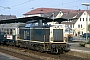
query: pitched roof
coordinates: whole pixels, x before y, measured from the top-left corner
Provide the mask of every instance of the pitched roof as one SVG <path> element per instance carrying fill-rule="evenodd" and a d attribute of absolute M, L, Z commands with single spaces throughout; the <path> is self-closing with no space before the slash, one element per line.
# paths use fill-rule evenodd
<path fill-rule="evenodd" d="M 72 24 L 76 23 L 77 19 L 81 16 L 83 12 L 76 12 L 78 13 L 74 13 L 64 14 L 61 18 L 71 19 L 76 18 L 78 18 L 73 20 L 71 22 L 67 22 L 63 21 L 62 24 Z"/>
<path fill-rule="evenodd" d="M 90 10 L 87 11 L 90 16 Z"/>
<path fill-rule="evenodd" d="M 75 18 L 79 18 L 83 12 L 79 12 L 75 13 L 66 13 L 61 17 L 64 18 L 70 19 Z"/>
<path fill-rule="evenodd" d="M 11 19 L 16 19 L 16 16 L 14 15 L 0 15 L 0 20 L 4 20 Z"/>
<path fill-rule="evenodd" d="M 59 10 L 60 9 L 50 8 L 39 8 L 32 10 L 22 15 L 26 15 L 39 14 L 43 14 L 48 12 L 55 11 Z"/>
<path fill-rule="evenodd" d="M 59 10 L 50 12 L 44 14 L 44 17 L 51 18 L 52 19 L 56 17 L 60 11 L 61 10 Z"/>
<path fill-rule="evenodd" d="M 74 12 L 78 12 L 76 10 L 68 9 L 60 9 L 60 11 L 62 11 L 63 13 Z"/>
<path fill-rule="evenodd" d="M 39 14 L 44 14 L 49 12 L 58 11 L 62 11 L 64 13 L 74 12 L 75 13 L 79 11 L 79 12 L 83 12 L 85 10 L 79 10 L 81 9 L 77 10 L 68 9 L 64 9 L 52 8 L 38 8 L 33 10 L 32 10 L 28 12 L 27 12 L 24 14 L 22 15 L 26 15 Z"/>
<path fill-rule="evenodd" d="M 55 18 L 60 11 L 65 14 L 60 18 L 72 19 L 74 18 L 79 18 L 81 15 L 85 10 L 79 10 L 81 9 L 77 10 L 67 9 L 63 9 L 49 8 L 36 8 L 38 9 L 31 10 L 31 11 L 24 14 L 24 15 L 28 15 L 39 14 L 44 14 L 44 16 L 42 17 L 53 18 L 53 15 Z M 68 22 L 70 23 L 74 24 L 77 20 L 78 19 L 73 20 L 72 22 Z M 88 12 L 90 15 L 90 10 Z M 67 23 L 67 22 L 63 22 L 63 23 Z M 55 15 L 52 14 L 53 12 L 54 14 Z"/>

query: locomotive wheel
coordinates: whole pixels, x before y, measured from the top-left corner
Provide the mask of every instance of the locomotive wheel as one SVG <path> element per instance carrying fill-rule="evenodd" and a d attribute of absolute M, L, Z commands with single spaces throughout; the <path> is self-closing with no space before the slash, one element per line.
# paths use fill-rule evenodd
<path fill-rule="evenodd" d="M 44 51 L 43 47 L 40 47 L 39 50 L 40 52 L 44 52 Z"/>

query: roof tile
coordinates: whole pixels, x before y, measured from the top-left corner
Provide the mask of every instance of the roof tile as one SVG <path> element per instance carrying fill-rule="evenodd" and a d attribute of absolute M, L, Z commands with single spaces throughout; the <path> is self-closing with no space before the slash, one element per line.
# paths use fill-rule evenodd
<path fill-rule="evenodd" d="M 34 10 L 32 10 L 22 15 L 28 15 L 37 14 L 41 14 L 53 11 L 56 11 L 60 9 L 50 8 L 38 8 Z"/>

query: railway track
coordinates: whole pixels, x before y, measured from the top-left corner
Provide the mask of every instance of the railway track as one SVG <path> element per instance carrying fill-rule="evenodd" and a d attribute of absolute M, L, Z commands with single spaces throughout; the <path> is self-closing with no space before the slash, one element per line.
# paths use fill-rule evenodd
<path fill-rule="evenodd" d="M 43 53 L 36 51 L 23 48 L 21 48 L 13 46 L 0 45 L 0 52 L 1 52 L 12 55 L 13 56 L 17 57 L 23 60 L 90 60 L 90 59 L 82 58 L 69 55 L 63 54 L 58 55 L 54 54 Z"/>

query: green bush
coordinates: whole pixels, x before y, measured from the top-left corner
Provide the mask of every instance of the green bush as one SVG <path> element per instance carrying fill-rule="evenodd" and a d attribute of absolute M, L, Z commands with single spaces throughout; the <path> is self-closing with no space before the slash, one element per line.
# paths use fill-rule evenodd
<path fill-rule="evenodd" d="M 80 43 L 80 46 L 85 47 L 85 44 L 90 44 L 90 40 L 88 40 L 88 41 Z"/>
<path fill-rule="evenodd" d="M 85 47 L 85 44 L 87 43 L 83 42 L 79 44 L 81 45 L 79 46 Z"/>

